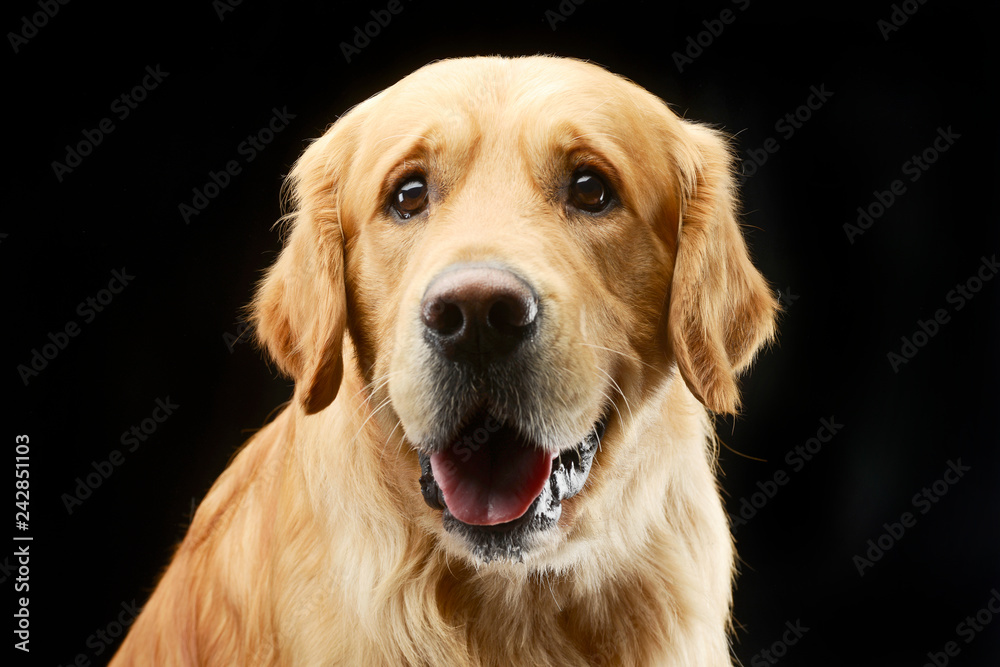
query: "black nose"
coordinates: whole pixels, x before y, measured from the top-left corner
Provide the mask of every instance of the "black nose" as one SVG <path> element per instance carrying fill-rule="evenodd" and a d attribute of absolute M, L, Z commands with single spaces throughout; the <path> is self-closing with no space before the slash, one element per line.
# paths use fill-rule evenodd
<path fill-rule="evenodd" d="M 482 365 L 489 364 L 511 353 L 527 339 L 535 329 L 538 318 L 538 299 L 530 285 L 509 270 L 483 264 L 465 264 L 451 267 L 436 276 L 427 288 L 421 306 L 421 314 L 428 340 L 448 359 Z"/>

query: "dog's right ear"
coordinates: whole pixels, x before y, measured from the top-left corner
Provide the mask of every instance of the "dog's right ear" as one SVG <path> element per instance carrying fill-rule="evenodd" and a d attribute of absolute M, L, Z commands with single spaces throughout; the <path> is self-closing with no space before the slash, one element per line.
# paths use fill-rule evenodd
<path fill-rule="evenodd" d="M 296 163 L 286 182 L 294 208 L 285 219 L 288 225 L 284 249 L 259 284 L 254 300 L 249 307 L 257 341 L 265 348 L 283 373 L 294 379 L 296 395 L 306 414 L 313 414 L 327 407 L 337 395 L 343 373 L 342 346 L 346 320 L 346 303 L 344 273 L 344 242 L 338 209 L 339 181 L 349 156 L 346 137 L 348 129 L 341 120 L 309 147 Z"/>

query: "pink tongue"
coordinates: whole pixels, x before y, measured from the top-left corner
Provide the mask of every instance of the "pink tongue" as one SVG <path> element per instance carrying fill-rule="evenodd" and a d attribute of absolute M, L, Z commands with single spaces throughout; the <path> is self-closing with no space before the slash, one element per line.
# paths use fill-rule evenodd
<path fill-rule="evenodd" d="M 494 525 L 512 521 L 522 516 L 541 492 L 551 473 L 552 454 L 537 448 L 517 437 L 500 437 L 507 428 L 499 433 L 491 434 L 490 439 L 482 445 L 456 443 L 442 452 L 432 454 L 430 459 L 433 475 L 442 492 L 449 511 L 458 520 L 471 525 Z"/>

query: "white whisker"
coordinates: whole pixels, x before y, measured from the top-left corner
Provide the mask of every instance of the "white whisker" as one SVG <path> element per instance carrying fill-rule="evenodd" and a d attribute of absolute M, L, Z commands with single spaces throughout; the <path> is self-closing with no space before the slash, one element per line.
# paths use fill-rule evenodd
<path fill-rule="evenodd" d="M 420 139 L 426 139 L 425 135 L 413 134 L 399 134 L 385 137 L 374 144 L 375 145 L 393 139 L 406 137 L 410 137 Z"/>
<path fill-rule="evenodd" d="M 543 573 L 543 578 L 545 579 L 552 598 L 559 612 L 562 612 L 562 608 L 557 599 L 552 588 L 551 578 L 547 577 Z"/>
<path fill-rule="evenodd" d="M 629 401 L 620 387 L 611 375 L 599 367 L 598 370 L 608 378 L 614 387 L 621 396 L 630 415 L 631 422 L 635 423 L 635 418 L 632 412 Z"/>
<path fill-rule="evenodd" d="M 616 403 L 605 391 L 601 390 L 602 395 L 611 405 L 614 409 L 618 415 L 619 419 L 624 426 L 624 419 L 617 407 Z"/>
<path fill-rule="evenodd" d="M 368 416 L 358 429 L 356 434 L 348 445 L 348 448 L 355 443 L 364 431 L 364 429 L 367 424 L 376 414 L 390 404 L 390 398 L 386 397 Z"/>
<path fill-rule="evenodd" d="M 402 371 L 397 370 L 375 379 L 360 389 L 353 397 L 356 398 L 367 390 L 371 390 L 360 404 L 358 410 L 364 408 L 366 403 L 370 402 L 372 397 L 380 391 L 389 381 L 394 376 Z"/>
<path fill-rule="evenodd" d="M 596 423 L 591 429 L 597 442 L 597 447 L 598 453 L 601 449 L 602 441 L 602 437 L 597 433 Z M 597 460 L 595 456 L 594 460 L 595 464 Z"/>
<path fill-rule="evenodd" d="M 594 344 L 581 342 L 580 345 L 601 349 L 619 355 L 648 367 L 654 370 L 660 370 L 651 364 L 635 356 L 610 348 Z"/>
<path fill-rule="evenodd" d="M 592 136 L 606 136 L 616 140 L 620 142 L 625 143 L 619 136 L 610 133 L 602 132 L 590 132 L 592 133 L 587 133 L 576 136 L 574 139 L 578 139 L 583 137 Z"/>
<path fill-rule="evenodd" d="M 581 115 L 581 119 L 586 117 L 593 113 L 602 106 L 607 103 L 610 99 L 610 98 L 604 100 L 599 104 L 595 107 L 582 116 Z"/>

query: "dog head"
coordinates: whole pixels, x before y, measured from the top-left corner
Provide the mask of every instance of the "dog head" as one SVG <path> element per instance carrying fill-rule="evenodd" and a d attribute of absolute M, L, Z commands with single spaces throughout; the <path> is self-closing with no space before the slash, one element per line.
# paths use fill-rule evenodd
<path fill-rule="evenodd" d="M 360 375 L 371 427 L 411 448 L 409 486 L 398 490 L 414 523 L 426 528 L 445 549 L 478 563 L 494 561 L 565 562 L 575 535 L 587 533 L 586 522 L 607 522 L 600 513 L 647 488 L 636 472 L 662 443 L 642 441 L 643 425 L 662 410 L 663 387 L 681 379 L 695 399 L 714 412 L 733 413 L 738 407 L 737 375 L 772 335 L 776 300 L 749 258 L 736 218 L 731 154 L 719 133 L 676 117 L 662 101 L 628 81 L 581 61 L 545 57 L 458 59 L 430 64 L 351 110 L 306 150 L 289 177 L 295 207 L 285 248 L 261 285 L 253 307 L 258 335 L 282 370 L 295 379 L 297 400 L 306 416 L 324 411 L 336 397 L 344 370 L 345 340 L 350 346 L 348 373 Z"/>

